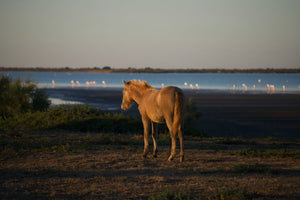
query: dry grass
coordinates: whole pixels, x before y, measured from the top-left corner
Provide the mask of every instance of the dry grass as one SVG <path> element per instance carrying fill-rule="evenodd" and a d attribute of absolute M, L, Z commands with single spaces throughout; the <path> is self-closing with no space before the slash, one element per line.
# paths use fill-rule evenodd
<path fill-rule="evenodd" d="M 69 151 L 63 151 L 57 152 L 47 149 L 43 151 L 23 153 L 16 156 L 2 158 L 0 166 L 0 199 L 7 199 L 133 199 L 162 199 L 166 191 L 185 194 L 184 197 L 191 199 L 300 199 L 300 141 L 282 142 L 278 140 L 240 140 L 235 139 L 231 142 L 227 139 L 213 138 L 201 139 L 193 138 L 186 142 L 185 163 L 179 163 L 179 154 L 172 163 L 167 161 L 170 151 L 169 144 L 160 145 L 158 158 L 152 158 L 142 159 L 142 137 L 132 135 L 127 137 L 135 141 L 131 143 L 126 143 L 117 146 L 112 143 L 98 143 L 97 147 L 82 149 L 75 152 Z M 271 155 L 266 157 L 262 156 L 245 156 L 236 152 L 249 148 L 256 149 L 276 149 L 281 148 L 284 143 L 284 148 L 293 153 L 284 157 Z M 69 133 L 53 133 L 50 138 L 61 137 Z M 72 134 L 72 141 L 77 137 L 82 139 L 82 134 Z M 93 134 L 86 137 L 92 138 Z M 39 137 L 44 137 L 42 133 Z"/>

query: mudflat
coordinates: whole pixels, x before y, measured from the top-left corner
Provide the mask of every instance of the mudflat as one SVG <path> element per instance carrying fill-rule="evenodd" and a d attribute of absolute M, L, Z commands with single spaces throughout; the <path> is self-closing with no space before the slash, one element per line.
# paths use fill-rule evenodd
<path fill-rule="evenodd" d="M 210 136 L 233 137 L 238 136 L 248 138 L 267 137 L 300 138 L 300 94 L 265 94 L 261 93 L 253 94 L 249 94 L 224 92 L 193 90 L 184 90 L 187 103 L 191 98 L 199 110 L 202 114 L 198 126 L 199 130 Z M 107 109 L 113 112 L 121 112 L 121 108 L 122 94 L 121 89 L 115 88 L 77 88 L 73 89 L 69 88 L 47 89 L 47 93 L 51 96 L 56 96 L 63 99 L 71 101 L 79 101 L 83 103 L 101 107 L 103 110 Z M 124 114 L 139 115 L 136 104 Z"/>

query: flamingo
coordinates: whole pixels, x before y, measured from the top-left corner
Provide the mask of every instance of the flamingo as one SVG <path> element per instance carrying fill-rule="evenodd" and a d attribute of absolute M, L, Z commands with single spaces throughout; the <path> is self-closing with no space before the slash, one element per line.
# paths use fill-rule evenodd
<path fill-rule="evenodd" d="M 247 91 L 247 87 L 246 84 L 243 83 L 242 86 L 244 87 L 244 91 Z"/>

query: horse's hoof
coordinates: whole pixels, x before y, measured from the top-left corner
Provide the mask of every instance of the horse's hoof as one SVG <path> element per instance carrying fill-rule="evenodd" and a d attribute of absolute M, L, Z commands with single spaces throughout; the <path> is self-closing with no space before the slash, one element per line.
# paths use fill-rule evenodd
<path fill-rule="evenodd" d="M 143 158 L 146 159 L 147 157 L 147 155 L 145 154 L 143 154 Z"/>
<path fill-rule="evenodd" d="M 157 155 L 155 154 L 152 155 L 154 156 L 152 157 L 157 158 Z"/>
<path fill-rule="evenodd" d="M 180 159 L 181 164 L 184 160 L 184 156 L 181 156 Z"/>
<path fill-rule="evenodd" d="M 171 156 L 168 158 L 168 161 L 172 161 L 174 158 L 175 157 Z"/>

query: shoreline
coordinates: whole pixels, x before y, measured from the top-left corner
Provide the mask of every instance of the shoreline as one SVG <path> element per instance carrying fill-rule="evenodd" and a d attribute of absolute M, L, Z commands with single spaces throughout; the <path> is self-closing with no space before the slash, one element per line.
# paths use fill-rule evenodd
<path fill-rule="evenodd" d="M 17 67 L 0 67 L 0 71 L 12 71 L 35 72 L 79 72 L 102 73 L 300 73 L 300 68 L 266 68 L 244 69 L 235 69 L 213 68 L 212 69 L 206 68 L 197 69 L 191 68 L 181 68 L 175 69 L 169 68 L 171 69 L 151 68 L 148 67 L 144 68 L 117 68 L 105 67 L 101 68 L 97 67 L 92 68 L 86 67 L 88 68 L 72 68 L 68 67 L 62 68 L 47 68 L 39 67 L 35 68 L 31 67 L 23 67 L 25 68 Z"/>
<path fill-rule="evenodd" d="M 263 137 L 298 138 L 300 138 L 300 94 L 261 94 L 233 93 L 199 91 L 191 90 L 183 90 L 187 101 L 192 98 L 202 115 L 198 125 L 199 132 L 203 132 L 212 137 L 242 137 L 246 138 Z M 122 88 L 115 89 L 105 88 L 49 88 L 44 90 L 51 97 L 56 97 L 70 101 L 76 101 L 91 105 L 112 112 L 122 112 L 120 108 L 122 100 Z M 139 115 L 136 103 L 127 111 L 123 114 L 130 115 Z"/>

